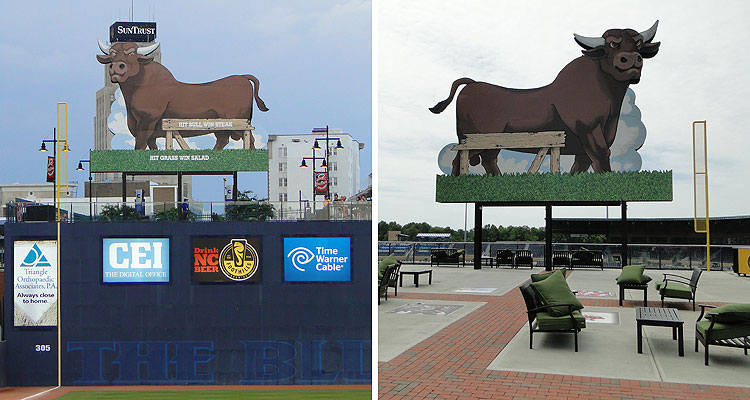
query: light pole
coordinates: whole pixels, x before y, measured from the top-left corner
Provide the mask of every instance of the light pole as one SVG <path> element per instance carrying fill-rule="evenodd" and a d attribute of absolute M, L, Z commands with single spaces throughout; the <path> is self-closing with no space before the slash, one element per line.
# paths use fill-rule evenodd
<path fill-rule="evenodd" d="M 325 137 L 315 138 L 313 149 L 320 149 L 318 142 L 318 140 L 325 141 L 325 157 L 323 162 L 322 167 L 325 168 L 330 166 L 329 158 L 330 152 L 329 141 L 337 141 L 335 148 L 338 149 L 344 149 L 339 138 L 329 138 L 329 127 L 328 125 L 324 128 L 314 128 L 312 132 L 315 133 L 325 133 Z M 328 175 L 326 191 L 329 199 L 331 198 L 330 193 L 330 169 L 328 169 L 329 173 Z"/>
<path fill-rule="evenodd" d="M 82 171 L 84 170 L 82 163 L 88 163 L 89 165 L 89 191 L 88 195 L 89 199 L 89 212 L 90 220 L 93 220 L 92 205 L 92 190 L 93 192 L 92 180 L 91 165 L 90 160 L 79 160 L 78 166 L 75 170 Z"/>
<path fill-rule="evenodd" d="M 53 161 L 54 159 L 53 172 L 54 176 L 53 183 L 54 197 L 55 207 L 57 210 L 57 214 L 56 218 L 59 222 L 60 217 L 59 202 L 59 194 L 57 188 L 57 180 L 58 182 L 57 166 L 58 162 L 57 157 L 57 151 L 58 143 L 63 143 L 62 151 L 68 152 L 69 150 L 67 140 L 57 140 L 56 128 L 53 128 L 53 139 L 51 140 L 47 139 L 43 140 L 41 146 L 39 150 L 41 152 L 46 152 L 47 151 L 45 143 L 53 143 Z"/>

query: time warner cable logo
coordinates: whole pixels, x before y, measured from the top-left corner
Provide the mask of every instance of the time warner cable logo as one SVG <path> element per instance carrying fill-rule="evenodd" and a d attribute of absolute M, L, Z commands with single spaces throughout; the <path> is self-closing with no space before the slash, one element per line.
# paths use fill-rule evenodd
<path fill-rule="evenodd" d="M 319 281 L 351 281 L 350 237 L 312 237 L 296 238 L 284 238 L 284 281 L 308 282 Z"/>

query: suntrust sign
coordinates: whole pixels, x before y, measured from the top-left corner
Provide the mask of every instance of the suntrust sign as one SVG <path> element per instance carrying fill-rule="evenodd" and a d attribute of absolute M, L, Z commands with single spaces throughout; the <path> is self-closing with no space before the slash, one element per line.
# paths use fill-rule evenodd
<path fill-rule="evenodd" d="M 156 38 L 156 22 L 116 22 L 110 26 L 110 43 L 121 42 L 153 42 Z"/>
<path fill-rule="evenodd" d="M 104 238 L 103 243 L 103 283 L 132 283 L 155 282 L 169 282 L 169 238 Z"/>
<path fill-rule="evenodd" d="M 284 280 L 301 282 L 322 281 L 351 281 L 350 237 L 286 237 L 284 241 Z"/>

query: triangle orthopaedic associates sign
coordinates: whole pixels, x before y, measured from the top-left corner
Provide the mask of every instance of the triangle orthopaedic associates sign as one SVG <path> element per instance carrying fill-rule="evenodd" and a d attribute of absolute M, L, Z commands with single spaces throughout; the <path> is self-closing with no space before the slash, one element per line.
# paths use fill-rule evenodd
<path fill-rule="evenodd" d="M 57 270 L 57 241 L 51 240 L 49 241 L 14 241 L 14 257 L 13 284 L 14 306 L 14 326 L 57 326 L 57 287 L 58 283 Z"/>
<path fill-rule="evenodd" d="M 103 273 L 102 278 L 104 283 L 166 283 L 170 282 L 169 267 L 169 238 L 103 238 Z"/>
<path fill-rule="evenodd" d="M 290 282 L 315 282 L 338 281 L 351 281 L 350 237 L 285 237 L 284 242 L 284 280 Z"/>
<path fill-rule="evenodd" d="M 260 281 L 260 239 L 256 237 L 206 237 L 204 238 L 194 238 L 192 242 L 193 254 L 193 261 L 192 278 L 193 282 L 255 282 Z"/>

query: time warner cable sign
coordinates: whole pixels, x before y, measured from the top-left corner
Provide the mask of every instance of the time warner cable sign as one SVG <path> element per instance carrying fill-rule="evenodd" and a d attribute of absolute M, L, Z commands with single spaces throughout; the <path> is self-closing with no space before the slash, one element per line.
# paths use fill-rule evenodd
<path fill-rule="evenodd" d="M 158 282 L 169 282 L 169 238 L 103 238 L 103 283 L 135 283 Z"/>
<path fill-rule="evenodd" d="M 346 237 L 285 237 L 284 242 L 284 281 L 302 282 L 331 281 L 351 281 L 351 275 L 350 238 Z"/>

